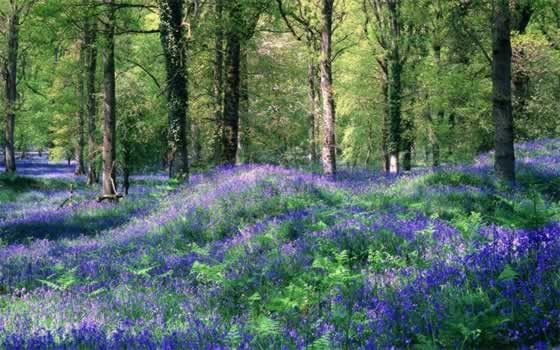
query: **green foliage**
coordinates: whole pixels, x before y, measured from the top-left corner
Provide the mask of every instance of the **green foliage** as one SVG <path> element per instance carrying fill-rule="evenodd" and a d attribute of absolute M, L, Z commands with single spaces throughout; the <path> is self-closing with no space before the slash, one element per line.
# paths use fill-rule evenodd
<path fill-rule="evenodd" d="M 38 279 L 39 282 L 51 288 L 62 291 L 67 289 L 80 282 L 80 281 L 76 274 L 77 267 L 69 269 L 65 269 L 65 267 L 61 265 L 55 265 L 54 267 L 55 273 L 47 277 L 47 279 Z"/>
<path fill-rule="evenodd" d="M 498 310 L 498 305 L 493 305 L 487 293 L 481 289 L 476 290 L 458 291 L 454 298 L 448 300 L 448 308 L 449 316 L 438 340 L 441 346 L 455 346 L 460 339 L 460 348 L 466 348 L 496 346 L 499 332 L 509 320 L 509 318 L 500 314 Z"/>
<path fill-rule="evenodd" d="M 40 179 L 15 175 L 16 174 L 8 174 L 2 173 L 0 176 L 0 203 L 7 202 L 13 202 L 21 195 L 27 192 L 35 190 L 58 189 L 69 189 L 71 185 L 75 188 L 78 185 L 72 182 L 71 184 L 66 181 L 51 179 Z"/>

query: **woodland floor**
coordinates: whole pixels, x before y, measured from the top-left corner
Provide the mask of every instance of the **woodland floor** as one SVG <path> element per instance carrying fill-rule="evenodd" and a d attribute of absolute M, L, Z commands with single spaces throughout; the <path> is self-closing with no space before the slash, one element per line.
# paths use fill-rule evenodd
<path fill-rule="evenodd" d="M 248 165 L 193 175 L 189 184 L 178 185 L 159 175 L 134 176 L 130 195 L 117 204 L 95 202 L 97 189 L 86 187 L 83 178 L 72 175 L 72 167 L 35 158 L 18 163 L 19 176 L 0 175 L 0 346 L 6 349 L 326 349 L 550 348 L 560 343 L 560 138 L 517 145 L 518 183 L 514 188 L 494 183 L 490 154 L 480 156 L 473 164 L 418 170 L 395 177 L 364 171 L 343 171 L 335 181 L 302 171 L 267 165 Z M 64 207 L 71 184 L 74 194 Z"/>

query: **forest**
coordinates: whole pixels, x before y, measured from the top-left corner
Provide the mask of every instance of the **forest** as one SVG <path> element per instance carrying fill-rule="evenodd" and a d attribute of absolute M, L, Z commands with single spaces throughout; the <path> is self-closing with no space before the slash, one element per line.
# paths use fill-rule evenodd
<path fill-rule="evenodd" d="M 560 344 L 560 0 L 0 0 L 0 349 L 347 349 L 556 349 Z"/>

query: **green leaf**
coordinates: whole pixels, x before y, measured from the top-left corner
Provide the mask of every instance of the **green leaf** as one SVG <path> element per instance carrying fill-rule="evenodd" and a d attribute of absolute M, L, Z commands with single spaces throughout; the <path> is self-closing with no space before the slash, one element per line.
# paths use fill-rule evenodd
<path fill-rule="evenodd" d="M 510 264 L 507 264 L 504 269 L 500 274 L 498 277 L 498 280 L 501 281 L 510 281 L 517 278 L 519 275 L 512 267 Z"/>
<path fill-rule="evenodd" d="M 136 269 L 131 268 L 127 268 L 127 270 L 133 274 L 138 276 L 151 277 L 149 273 L 151 270 L 157 267 L 157 265 L 153 265 L 151 266 L 146 268 Z"/>
<path fill-rule="evenodd" d="M 88 294 L 89 297 L 94 297 L 102 294 L 108 290 L 104 287 L 101 288 L 97 289 Z"/>
<path fill-rule="evenodd" d="M 46 280 L 41 279 L 37 279 L 39 282 L 45 284 L 45 285 L 54 289 L 59 290 L 61 291 L 66 289 L 53 282 Z"/>

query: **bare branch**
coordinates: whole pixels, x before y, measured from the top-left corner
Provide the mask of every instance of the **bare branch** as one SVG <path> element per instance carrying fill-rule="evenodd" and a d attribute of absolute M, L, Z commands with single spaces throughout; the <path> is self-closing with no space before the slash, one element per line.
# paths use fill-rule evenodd
<path fill-rule="evenodd" d="M 157 87 L 157 88 L 161 90 L 161 85 L 156 77 L 146 68 L 143 65 L 128 58 L 121 58 L 122 60 L 131 64 L 134 66 L 139 68 L 151 78 L 154 83 Z"/>

